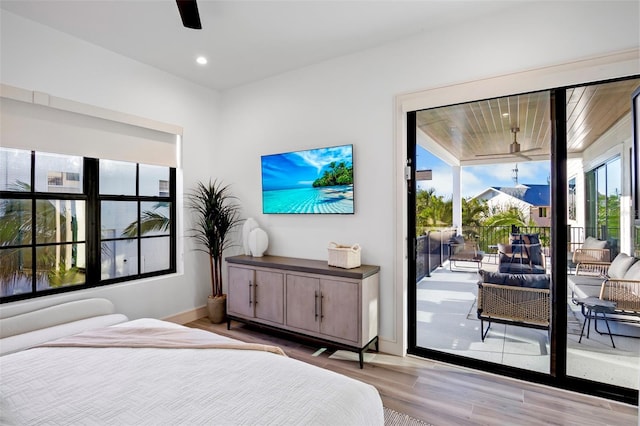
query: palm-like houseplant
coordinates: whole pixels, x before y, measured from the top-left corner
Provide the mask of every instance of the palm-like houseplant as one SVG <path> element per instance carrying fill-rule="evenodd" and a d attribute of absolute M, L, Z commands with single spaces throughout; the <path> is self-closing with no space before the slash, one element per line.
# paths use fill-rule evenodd
<path fill-rule="evenodd" d="M 223 292 L 222 263 L 224 250 L 232 246 L 230 233 L 240 222 L 240 207 L 236 202 L 237 198 L 231 194 L 229 187 L 216 180 L 207 184 L 200 182 L 195 187 L 187 196 L 187 206 L 195 213 L 195 221 L 192 230 L 192 235 L 201 248 L 197 250 L 205 252 L 209 255 L 209 262 L 211 278 L 212 292 L 208 302 L 210 321 L 219 323 L 223 321 L 226 313 L 226 296 Z"/>

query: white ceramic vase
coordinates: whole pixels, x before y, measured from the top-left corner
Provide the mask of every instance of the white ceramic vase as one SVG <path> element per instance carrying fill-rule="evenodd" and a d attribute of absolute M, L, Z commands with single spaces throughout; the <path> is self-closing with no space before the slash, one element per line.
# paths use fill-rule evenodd
<path fill-rule="evenodd" d="M 256 228 L 251 230 L 249 234 L 248 243 L 252 257 L 262 257 L 264 254 L 268 246 L 268 236 L 266 232 L 260 228 Z"/>
<path fill-rule="evenodd" d="M 251 250 L 249 246 L 249 238 L 250 232 L 258 227 L 258 223 L 252 218 L 247 218 L 243 226 L 242 236 L 243 240 L 243 248 L 245 256 L 251 255 Z"/>

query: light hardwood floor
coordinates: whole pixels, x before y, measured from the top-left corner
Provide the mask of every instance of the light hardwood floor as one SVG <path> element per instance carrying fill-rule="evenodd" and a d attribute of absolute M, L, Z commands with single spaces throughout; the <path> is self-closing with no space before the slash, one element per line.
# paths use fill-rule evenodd
<path fill-rule="evenodd" d="M 327 350 L 317 355 L 319 347 L 310 342 L 267 332 L 262 329 L 233 322 L 231 330 L 227 330 L 226 324 L 211 324 L 206 317 L 185 325 L 210 331 L 248 342 L 253 342 L 280 346 L 290 357 L 370 383 L 377 388 L 386 407 L 402 412 L 437 426 L 454 425 L 592 425 L 638 426 L 638 407 L 540 385 L 533 384 L 473 370 L 413 357 L 402 357 L 380 354 L 364 357 L 369 359 L 361 370 L 357 362 L 357 355 L 350 352 Z"/>

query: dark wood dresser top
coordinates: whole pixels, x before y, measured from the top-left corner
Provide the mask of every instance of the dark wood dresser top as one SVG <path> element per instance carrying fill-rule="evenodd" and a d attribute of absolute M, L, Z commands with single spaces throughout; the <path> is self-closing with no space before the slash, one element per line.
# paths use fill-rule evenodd
<path fill-rule="evenodd" d="M 364 279 L 379 272 L 380 267 L 372 265 L 362 265 L 359 267 L 348 269 L 330 266 L 325 261 L 266 255 L 261 257 L 256 257 L 244 255 L 230 256 L 225 259 L 229 264 L 239 264 L 259 267 L 274 268 L 285 270 L 311 273 L 356 279 Z"/>

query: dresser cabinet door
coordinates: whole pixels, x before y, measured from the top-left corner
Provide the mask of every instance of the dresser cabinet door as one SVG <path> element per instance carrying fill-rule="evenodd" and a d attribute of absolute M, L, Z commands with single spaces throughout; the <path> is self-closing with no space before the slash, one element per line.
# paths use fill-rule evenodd
<path fill-rule="evenodd" d="M 359 291 L 360 283 L 322 279 L 320 281 L 320 289 L 321 299 L 320 303 L 321 311 L 320 330 L 321 334 L 332 337 L 349 340 L 355 343 L 359 341 L 360 318 L 361 314 Z"/>
<path fill-rule="evenodd" d="M 317 333 L 319 329 L 319 279 L 310 277 L 289 274 L 287 275 L 286 296 L 286 326 Z"/>
<path fill-rule="evenodd" d="M 258 270 L 255 271 L 254 293 L 255 313 L 255 317 L 280 324 L 284 324 L 284 274 L 277 272 L 273 272 Z"/>
<path fill-rule="evenodd" d="M 255 271 L 252 269 L 242 268 L 230 266 L 228 269 L 228 284 L 227 307 L 228 313 L 245 317 L 250 318 L 254 317 L 254 308 L 253 291 L 254 275 Z"/>

